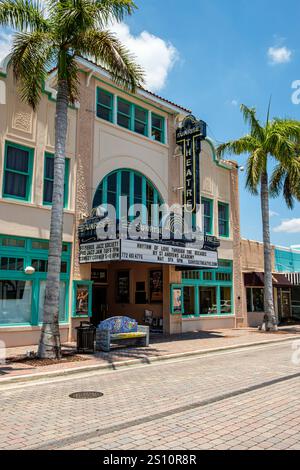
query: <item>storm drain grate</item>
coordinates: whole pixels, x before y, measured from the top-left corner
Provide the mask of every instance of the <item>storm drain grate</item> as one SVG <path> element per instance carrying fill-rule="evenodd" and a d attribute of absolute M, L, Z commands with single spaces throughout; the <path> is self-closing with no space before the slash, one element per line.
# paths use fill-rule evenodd
<path fill-rule="evenodd" d="M 99 392 L 91 391 L 84 391 L 82 392 L 76 392 L 69 395 L 70 398 L 75 399 L 94 399 L 99 398 L 103 396 L 103 393 Z"/>

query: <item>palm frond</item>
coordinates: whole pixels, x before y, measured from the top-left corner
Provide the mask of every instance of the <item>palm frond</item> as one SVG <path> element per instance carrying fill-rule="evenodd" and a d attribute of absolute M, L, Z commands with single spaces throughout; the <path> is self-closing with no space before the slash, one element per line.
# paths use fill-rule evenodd
<path fill-rule="evenodd" d="M 247 162 L 246 179 L 246 187 L 252 194 L 257 195 L 258 193 L 258 186 L 261 180 L 262 175 L 265 171 L 266 167 L 266 156 L 262 148 L 258 147 L 253 151 L 249 157 Z"/>
<path fill-rule="evenodd" d="M 19 33 L 15 35 L 12 47 L 12 56 L 10 61 L 10 65 L 13 69 L 14 75 L 19 84 L 20 98 L 35 109 L 40 99 L 41 94 L 47 75 L 47 71 L 52 58 L 55 52 L 53 45 L 53 38 L 50 33 L 37 31 L 35 32 Z"/>
<path fill-rule="evenodd" d="M 250 153 L 254 151 L 260 144 L 254 137 L 250 135 L 246 135 L 237 140 L 227 142 L 218 146 L 217 150 L 217 154 L 219 158 L 223 158 L 226 153 L 230 154 L 239 155 L 246 153 Z"/>
<path fill-rule="evenodd" d="M 144 74 L 143 70 L 135 61 L 134 57 L 122 44 L 116 37 L 114 34 L 108 31 L 99 31 L 92 29 L 74 38 L 74 49 L 76 54 L 85 56 L 90 58 L 100 65 L 101 65 L 108 69 L 111 74 L 114 81 L 119 85 L 129 90 L 134 92 L 137 86 L 141 85 L 144 80 Z"/>
<path fill-rule="evenodd" d="M 98 13 L 97 19 L 102 27 L 106 27 L 109 23 L 114 21 L 121 22 L 125 16 L 132 14 L 137 7 L 133 1 L 134 0 L 94 0 L 97 7 Z"/>
<path fill-rule="evenodd" d="M 256 116 L 256 109 L 254 108 L 250 108 L 243 104 L 242 104 L 240 108 L 244 118 L 245 123 L 249 124 L 250 128 L 250 134 L 254 137 L 259 141 L 262 142 L 264 139 L 265 130 L 264 130 Z"/>
<path fill-rule="evenodd" d="M 0 26 L 7 26 L 20 31 L 49 31 L 49 24 L 44 15 L 44 12 L 41 3 L 37 0 L 0 0 Z"/>

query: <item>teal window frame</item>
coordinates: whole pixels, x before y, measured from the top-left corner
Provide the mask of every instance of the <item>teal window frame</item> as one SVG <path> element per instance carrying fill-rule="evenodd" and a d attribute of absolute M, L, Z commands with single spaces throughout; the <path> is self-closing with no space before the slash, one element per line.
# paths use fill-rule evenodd
<path fill-rule="evenodd" d="M 88 318 L 92 317 L 92 289 L 94 282 L 92 281 L 83 281 L 75 280 L 77 281 L 73 281 L 73 285 L 72 294 L 73 297 L 72 302 L 72 318 Z M 76 312 L 76 298 L 77 286 L 79 285 L 83 285 L 88 287 L 88 315 L 77 315 Z"/>
<path fill-rule="evenodd" d="M 11 141 L 5 141 L 4 159 L 3 180 L 3 185 L 2 196 L 3 198 L 29 202 L 31 201 L 32 184 L 33 174 L 34 149 L 29 147 L 24 146 Z M 5 193 L 5 180 L 6 172 L 17 173 L 15 174 L 23 175 L 27 177 L 26 188 L 26 196 L 22 197 Z M 29 153 L 28 162 L 28 172 L 24 172 L 7 168 L 7 152 L 9 147 L 11 147 L 25 151 Z"/>
<path fill-rule="evenodd" d="M 189 274 L 189 278 L 184 278 L 185 272 L 182 273 L 182 284 L 177 286 L 195 288 L 194 303 L 194 311 L 197 313 L 190 315 L 185 315 L 184 306 L 184 301 L 183 304 L 183 314 L 184 318 L 205 318 L 228 317 L 234 316 L 233 278 L 233 264 L 231 260 L 220 260 L 221 267 L 215 270 L 209 270 L 187 271 Z M 215 287 L 216 289 L 217 313 L 209 315 L 205 314 L 201 314 L 199 299 L 200 301 L 199 291 L 199 287 Z M 221 287 L 230 288 L 231 306 L 231 313 L 221 313 Z M 218 281 L 218 275 L 222 273 L 231 275 L 231 281 Z M 206 273 L 211 273 L 213 276 L 206 276 Z M 225 266 L 222 266 L 223 262 Z M 210 279 L 206 278 L 210 277 Z"/>
<path fill-rule="evenodd" d="M 155 113 L 152 113 L 151 126 L 151 136 L 154 141 L 159 142 L 164 144 L 165 142 L 165 118 Z M 153 118 L 155 118 L 161 120 L 162 126 L 163 127 L 159 128 L 153 124 Z M 161 132 L 161 139 L 157 140 L 158 139 L 153 139 L 154 136 L 153 131 L 157 131 Z"/>
<path fill-rule="evenodd" d="M 65 166 L 64 187 L 64 209 L 68 209 L 69 193 L 69 184 L 70 164 L 70 160 L 69 158 L 65 158 Z M 47 152 L 45 152 L 44 157 L 44 167 L 43 188 L 43 205 L 46 206 L 52 206 L 52 202 L 46 201 L 45 200 L 45 196 L 44 192 L 45 188 L 45 181 L 48 181 L 53 182 L 55 178 L 52 178 L 46 177 L 46 159 L 49 158 L 54 159 L 54 154 Z"/>
<path fill-rule="evenodd" d="M 108 178 L 114 174 L 116 174 L 116 191 L 113 192 L 116 194 L 116 212 L 118 220 L 120 216 L 120 211 L 119 198 L 121 195 L 121 190 L 122 172 L 128 172 L 129 174 L 130 185 L 129 190 L 129 205 L 130 209 L 134 204 L 135 198 L 135 176 L 141 178 L 142 192 L 141 204 L 145 207 L 147 207 L 147 185 L 151 186 L 153 190 L 153 203 L 156 204 L 156 203 L 160 206 L 164 204 L 163 198 L 158 190 L 152 182 L 145 176 L 141 173 L 127 168 L 123 168 L 114 171 L 105 176 L 105 177 L 100 183 L 96 192 L 94 196 L 93 203 L 93 208 L 103 205 L 107 204 L 108 184 L 107 185 Z M 155 213 L 153 216 L 154 220 L 154 224 L 157 223 L 157 227 L 159 224 L 159 214 Z M 143 224 L 147 224 L 146 214 L 144 212 L 142 215 L 143 220 Z M 98 204 L 98 199 L 101 198 L 97 196 L 98 190 L 100 194 L 102 199 L 102 203 Z M 134 214 L 130 214 L 130 218 L 131 216 L 134 220 Z M 97 205 L 95 201 L 96 201 L 97 199 Z"/>
<path fill-rule="evenodd" d="M 132 130 L 136 133 L 140 135 L 144 135 L 144 136 L 148 137 L 148 117 L 149 113 L 147 109 L 141 107 L 136 105 L 132 105 L 134 106 L 134 113 L 133 128 Z M 137 118 L 136 116 L 136 112 L 137 110 L 141 111 L 145 113 L 145 121 L 143 121 Z M 144 125 L 145 130 L 143 134 L 142 134 L 136 130 L 136 123 L 140 123 L 140 124 Z"/>
<path fill-rule="evenodd" d="M 96 114 L 97 118 L 101 119 L 104 121 L 113 123 L 114 115 L 114 95 L 106 90 L 102 89 L 104 88 L 97 87 L 96 98 Z M 98 114 L 98 107 L 106 108 L 109 112 L 109 119 L 106 119 Z M 110 98 L 110 100 L 111 104 L 108 106 L 100 102 L 100 94 L 102 93 L 106 95 Z"/>
<path fill-rule="evenodd" d="M 205 215 L 205 211 L 203 211 L 203 224 L 204 222 L 203 231 L 205 227 L 205 219 L 209 219 L 209 231 L 204 234 L 209 235 L 213 235 L 214 231 L 213 226 L 214 228 L 214 201 L 211 199 L 204 197 L 201 198 L 202 203 L 206 202 L 209 203 L 210 210 L 210 214 L 209 216 Z"/>
<path fill-rule="evenodd" d="M 122 128 L 125 129 L 133 131 L 134 119 L 134 108 L 133 103 L 130 102 L 120 97 L 117 97 L 117 125 Z M 126 117 L 129 121 L 129 127 L 119 124 L 118 120 L 119 116 L 121 116 Z M 127 114 L 119 110 L 119 104 L 121 103 L 125 104 L 129 106 L 129 113 Z"/>
<path fill-rule="evenodd" d="M 220 202 L 219 200 L 218 205 L 218 233 L 220 238 L 229 238 L 230 232 L 230 219 L 229 215 L 230 213 L 229 208 L 229 204 L 228 203 Z M 220 207 L 225 207 L 226 213 L 226 218 L 224 219 L 222 218 L 221 220 L 220 215 Z M 225 234 L 220 234 L 220 224 L 221 222 L 226 224 L 226 230 Z"/>
<path fill-rule="evenodd" d="M 27 238 L 0 234 L 0 257 L 23 258 L 24 260 L 24 268 L 27 266 L 31 266 L 34 259 L 43 260 L 48 261 L 48 249 L 37 249 L 33 248 L 33 242 L 48 242 L 48 240 L 42 239 Z M 32 281 L 31 317 L 31 321 L 27 323 L 18 323 L 0 324 L 0 332 L 2 327 L 40 326 L 41 324 L 38 319 L 39 311 L 39 303 L 40 281 L 47 281 L 47 272 L 36 272 L 31 275 L 27 274 L 23 271 L 11 270 L 0 270 L 0 280 L 9 280 Z M 60 274 L 60 281 L 66 282 L 65 319 L 60 321 L 60 325 L 68 324 L 70 315 L 69 308 L 70 275 L 71 265 L 71 250 L 72 244 L 64 242 L 63 245 L 68 249 L 62 252 L 62 262 L 66 263 L 67 271 Z M 18 240 L 24 243 L 24 247 L 18 247 L 8 246 L 3 243 L 4 239 Z"/>

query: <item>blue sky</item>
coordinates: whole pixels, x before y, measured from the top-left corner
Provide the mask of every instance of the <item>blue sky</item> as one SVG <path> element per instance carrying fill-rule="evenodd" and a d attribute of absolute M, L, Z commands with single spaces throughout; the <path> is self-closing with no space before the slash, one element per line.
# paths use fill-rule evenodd
<path fill-rule="evenodd" d="M 239 109 L 241 103 L 251 106 L 256 106 L 260 116 L 265 119 L 269 99 L 272 94 L 272 115 L 300 119 L 300 106 L 292 103 L 292 83 L 300 78 L 300 52 L 299 37 L 300 3 L 295 0 L 284 2 L 277 0 L 187 0 L 136 0 L 139 10 L 123 24 L 111 26 L 120 38 L 136 55 L 138 60 L 147 72 L 147 86 L 163 96 L 192 109 L 194 114 L 208 123 L 210 136 L 218 142 L 222 142 L 239 137 L 247 131 Z M 288 246 L 300 244 L 300 203 L 290 212 L 281 198 L 271 201 L 272 243 Z M 244 190 L 245 174 L 240 172 L 241 225 L 243 237 L 262 240 L 261 227 L 260 200 Z M 11 32 L 0 28 L 0 59 L 9 52 L 12 37 Z M 245 158 L 239 158 L 240 165 L 245 164 Z"/>
<path fill-rule="evenodd" d="M 220 0 L 150 0 L 142 1 L 136 0 L 139 10 L 126 22 L 130 28 L 130 34 L 136 37 L 145 30 L 171 44 L 177 51 L 173 67 L 169 70 L 165 84 L 158 92 L 164 96 L 178 103 L 193 109 L 194 114 L 208 122 L 210 135 L 219 142 L 241 136 L 246 130 L 239 108 L 240 103 L 256 106 L 261 117 L 265 118 L 269 98 L 272 93 L 272 115 L 300 119 L 300 105 L 293 104 L 291 98 L 293 91 L 291 87 L 292 82 L 300 79 L 300 48 L 299 39 L 300 3 L 295 0 L 290 0 L 284 3 L 278 0 L 232 0 L 228 1 Z M 286 246 L 300 244 L 300 203 L 291 212 L 285 207 L 283 199 L 271 200 L 271 210 L 272 242 Z M 244 174 L 241 172 L 240 185 L 242 236 L 261 241 L 261 222 L 259 198 L 254 197 L 244 190 Z M 292 219 L 289 223 L 284 223 L 281 227 L 282 233 L 273 231 L 285 221 Z M 240 158 L 241 165 L 245 162 L 245 158 Z"/>

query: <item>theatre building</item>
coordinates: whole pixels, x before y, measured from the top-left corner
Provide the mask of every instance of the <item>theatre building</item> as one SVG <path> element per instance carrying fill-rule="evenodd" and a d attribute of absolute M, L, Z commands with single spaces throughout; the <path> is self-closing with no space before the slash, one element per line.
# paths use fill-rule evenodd
<path fill-rule="evenodd" d="M 75 298 L 89 298 L 91 302 L 86 302 L 86 310 L 95 324 L 109 316 L 125 315 L 150 324 L 152 329 L 170 334 L 206 329 L 233 327 L 243 324 L 241 305 L 241 282 L 238 189 L 238 171 L 236 163 L 218 161 L 213 143 L 206 135 L 206 125 L 190 116 L 191 111 L 144 90 L 140 89 L 133 95 L 115 86 L 105 72 L 87 60 L 80 59 L 81 68 L 84 72 L 82 97 L 79 110 L 77 148 L 78 166 L 81 170 L 78 176 L 76 198 L 76 232 L 79 236 L 74 259 Z M 115 207 L 117 220 L 121 222 L 120 196 L 127 196 L 128 208 L 137 203 L 150 210 L 153 204 L 184 205 L 192 212 L 194 201 L 202 205 L 203 237 L 194 244 L 168 241 L 132 240 L 127 234 L 120 242 L 118 234 L 115 242 L 98 240 L 95 228 L 99 220 L 96 215 L 96 207 L 109 204 Z M 151 217 L 142 210 L 142 227 L 152 226 L 152 232 L 160 231 L 161 219 L 158 212 Z M 79 300 L 78 311 L 72 312 L 79 320 L 82 314 Z M 192 176 L 188 167 L 192 163 Z"/>
<path fill-rule="evenodd" d="M 188 110 L 141 88 L 134 95 L 116 86 L 104 70 L 85 59 L 79 57 L 80 79 L 80 101 L 76 107 L 69 109 L 65 190 L 65 207 L 61 272 L 60 325 L 62 341 L 73 340 L 76 326 L 83 320 L 90 319 L 96 326 L 101 320 L 115 315 L 128 316 L 150 325 L 152 331 L 174 334 L 205 329 L 229 328 L 246 325 L 242 307 L 242 281 L 238 183 L 238 169 L 236 163 L 217 159 L 213 142 L 207 137 L 205 123 L 194 118 Z M 46 276 L 53 177 L 55 94 L 55 70 L 50 75 L 36 113 L 18 100 L 14 82 L 4 63 L 0 77 L 0 336 L 9 346 L 34 344 L 38 342 L 41 324 Z M 174 228 L 180 217 L 178 207 L 186 209 L 191 215 L 194 237 L 176 237 Z M 131 207 L 140 205 L 138 231 L 141 236 L 133 237 L 127 228 L 137 215 Z M 158 207 L 176 205 L 177 209 L 169 215 L 161 212 Z M 98 235 L 108 230 L 115 225 L 115 236 L 104 239 Z M 162 234 L 163 223 L 169 217 L 170 239 Z M 123 224 L 123 208 L 120 196 L 126 197 L 127 221 Z M 115 209 L 115 220 L 106 212 L 109 206 Z M 201 221 L 196 213 L 196 206 L 202 208 Z"/>

